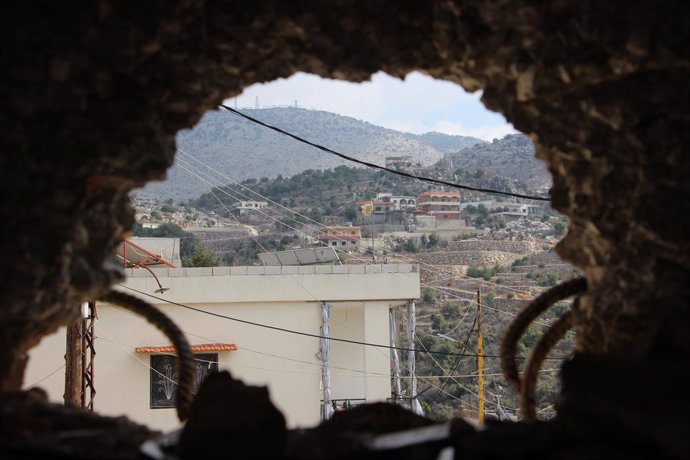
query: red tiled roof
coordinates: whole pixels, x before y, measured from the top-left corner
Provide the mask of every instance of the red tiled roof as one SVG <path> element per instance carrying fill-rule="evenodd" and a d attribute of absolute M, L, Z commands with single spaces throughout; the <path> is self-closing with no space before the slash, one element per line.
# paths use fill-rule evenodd
<path fill-rule="evenodd" d="M 191 348 L 193 352 L 201 352 L 224 351 L 237 351 L 237 347 L 235 344 L 219 343 L 213 344 L 206 344 L 192 345 Z M 174 353 L 175 351 L 174 346 L 146 346 L 144 347 L 135 347 L 135 353 Z"/>

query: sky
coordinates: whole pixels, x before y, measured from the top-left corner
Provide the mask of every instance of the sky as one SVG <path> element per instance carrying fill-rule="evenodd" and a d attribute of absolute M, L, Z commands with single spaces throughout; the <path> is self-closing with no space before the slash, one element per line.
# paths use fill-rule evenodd
<path fill-rule="evenodd" d="M 502 115 L 490 111 L 480 102 L 481 92 L 469 93 L 456 84 L 431 78 L 418 72 L 409 73 L 403 81 L 381 72 L 372 75 L 371 81 L 358 83 L 326 79 L 311 74 L 297 73 L 289 78 L 250 86 L 237 98 L 237 107 L 254 108 L 258 96 L 260 107 L 295 105 L 305 108 L 328 111 L 362 120 L 391 129 L 418 134 L 433 131 L 454 135 L 472 136 L 489 141 L 516 132 Z M 229 106 L 235 106 L 235 98 L 226 101 Z"/>

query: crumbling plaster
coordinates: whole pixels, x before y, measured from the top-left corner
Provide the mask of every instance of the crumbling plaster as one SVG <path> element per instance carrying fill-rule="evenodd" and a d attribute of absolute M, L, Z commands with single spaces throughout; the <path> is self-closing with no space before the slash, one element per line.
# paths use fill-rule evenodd
<path fill-rule="evenodd" d="M 634 356 L 646 361 L 673 352 L 687 358 L 690 251 L 688 240 L 689 161 L 688 156 L 688 16 L 685 2 L 531 1 L 440 0 L 421 2 L 332 0 L 327 2 L 109 1 L 59 3 L 27 1 L 2 4 L 1 160 L 3 266 L 0 311 L 0 380 L 5 390 L 20 386 L 23 351 L 78 313 L 76 303 L 102 294 L 123 276 L 111 252 L 134 221 L 127 195 L 132 188 L 162 177 L 174 159 L 176 131 L 192 126 L 203 113 L 252 83 L 270 81 L 302 71 L 339 79 L 362 82 L 379 69 L 401 78 L 414 69 L 457 83 L 471 91 L 484 89 L 483 102 L 532 138 L 554 177 L 553 206 L 570 217 L 569 233 L 557 247 L 561 256 L 586 271 L 590 286 L 577 313 L 577 347 L 580 352 Z"/>

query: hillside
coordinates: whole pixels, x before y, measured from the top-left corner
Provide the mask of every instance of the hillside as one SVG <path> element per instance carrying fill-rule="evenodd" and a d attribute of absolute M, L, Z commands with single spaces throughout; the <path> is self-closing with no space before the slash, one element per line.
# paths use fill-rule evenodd
<path fill-rule="evenodd" d="M 512 191 L 532 191 L 544 194 L 551 184 L 551 177 L 543 163 L 535 158 L 534 145 L 528 137 L 522 134 L 513 134 L 489 143 L 478 144 L 455 153 L 447 154 L 441 164 L 456 175 L 458 180 L 465 178 L 482 179 L 476 182 L 484 186 Z"/>
<path fill-rule="evenodd" d="M 419 141 L 431 146 L 440 151 L 446 153 L 459 152 L 457 151 L 477 145 L 486 144 L 486 142 L 472 137 L 452 135 L 436 132 L 429 132 L 424 134 L 415 136 Z"/>
<path fill-rule="evenodd" d="M 351 163 L 298 142 L 227 112 L 208 112 L 193 129 L 180 132 L 177 139 L 179 147 L 193 156 L 238 181 L 250 178 L 275 177 L 279 175 L 290 176 L 308 169 L 325 169 Z M 420 136 L 384 128 L 356 119 L 327 112 L 295 108 L 271 108 L 243 111 L 249 115 L 267 123 L 281 128 L 312 141 L 364 160 L 384 165 L 386 156 L 411 155 L 414 163 L 427 167 L 438 161 L 449 148 L 456 149 L 465 146 L 485 142 L 479 139 L 460 136 L 448 136 L 438 133 L 430 133 Z M 181 200 L 196 197 L 208 190 L 208 186 L 176 165 L 169 171 L 167 180 L 161 183 L 153 183 L 137 194 L 141 196 L 154 196 L 161 199 L 171 198 Z"/>

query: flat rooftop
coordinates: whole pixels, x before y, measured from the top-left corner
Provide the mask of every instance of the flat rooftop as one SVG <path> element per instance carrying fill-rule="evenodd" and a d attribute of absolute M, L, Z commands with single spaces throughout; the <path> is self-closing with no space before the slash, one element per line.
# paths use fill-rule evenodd
<path fill-rule="evenodd" d="M 120 290 L 137 295 L 127 287 L 169 300 L 184 303 L 217 303 L 285 301 L 325 301 L 412 300 L 420 297 L 420 282 L 418 266 L 409 264 L 377 264 L 371 265 L 261 266 L 178 268 L 157 268 L 151 269 L 167 292 L 155 295 L 158 285 L 152 275 L 145 269 L 126 269 L 127 279 Z M 150 297 L 138 295 L 146 300 L 158 303 Z"/>

